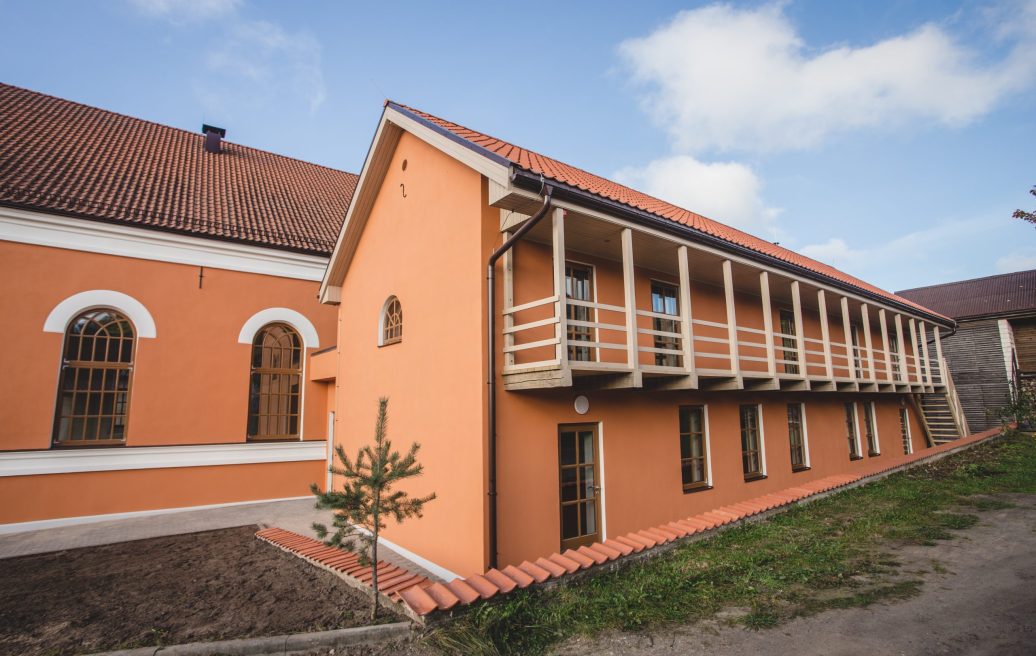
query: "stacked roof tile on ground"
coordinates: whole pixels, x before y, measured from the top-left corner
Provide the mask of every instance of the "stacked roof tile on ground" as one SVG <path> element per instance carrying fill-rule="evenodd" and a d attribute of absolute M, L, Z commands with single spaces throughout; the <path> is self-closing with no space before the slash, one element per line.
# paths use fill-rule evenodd
<path fill-rule="evenodd" d="M 512 565 L 444 583 L 437 582 L 394 565 L 378 562 L 379 590 L 392 598 L 403 602 L 418 618 L 489 599 L 553 579 L 557 579 L 700 533 L 707 532 L 773 510 L 888 472 L 904 468 L 939 455 L 992 437 L 1000 433 L 1000 429 L 993 429 L 897 459 L 893 464 L 886 465 L 879 457 L 857 473 L 834 475 L 744 501 L 721 507 L 690 517 L 608 539 L 602 542 Z M 324 545 L 321 541 L 276 528 L 267 528 L 258 532 L 256 536 L 292 553 L 370 586 L 371 568 L 359 566 L 357 555 Z"/>

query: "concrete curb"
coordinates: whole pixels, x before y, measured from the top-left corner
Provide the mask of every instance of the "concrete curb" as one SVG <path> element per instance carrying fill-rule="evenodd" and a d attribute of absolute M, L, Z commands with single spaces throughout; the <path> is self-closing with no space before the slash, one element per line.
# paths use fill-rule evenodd
<path fill-rule="evenodd" d="M 92 656 L 211 656 L 216 654 L 238 656 L 283 655 L 319 649 L 326 649 L 373 643 L 384 643 L 409 637 L 412 624 L 405 622 L 388 624 L 349 628 L 318 632 L 210 642 L 200 642 L 158 647 L 148 647 L 96 653 Z"/>

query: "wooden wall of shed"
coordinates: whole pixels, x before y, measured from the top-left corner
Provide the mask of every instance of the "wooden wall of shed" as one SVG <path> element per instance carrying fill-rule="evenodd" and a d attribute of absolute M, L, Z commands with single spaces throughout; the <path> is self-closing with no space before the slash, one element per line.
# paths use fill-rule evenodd
<path fill-rule="evenodd" d="M 1036 318 L 1010 320 L 1013 331 L 1019 368 L 1019 373 L 1023 376 L 1036 376 Z"/>
<path fill-rule="evenodd" d="M 943 339 L 943 349 L 962 405 L 972 431 L 979 432 L 998 425 L 997 409 L 1008 402 L 1010 393 L 1010 384 L 1006 369 L 997 319 L 988 319 L 971 322 L 960 322 L 956 335 Z"/>

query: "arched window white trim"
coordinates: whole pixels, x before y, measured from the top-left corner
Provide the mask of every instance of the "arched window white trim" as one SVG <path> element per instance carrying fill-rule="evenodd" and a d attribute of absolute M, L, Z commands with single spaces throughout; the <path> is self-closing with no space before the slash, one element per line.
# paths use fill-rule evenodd
<path fill-rule="evenodd" d="M 378 328 L 378 338 L 377 343 L 379 347 L 402 342 L 402 314 L 401 303 L 396 295 L 390 295 L 383 304 L 379 317 Z M 388 324 L 390 311 L 397 313 L 396 322 L 391 331 Z"/>
<path fill-rule="evenodd" d="M 43 328 L 44 332 L 65 333 L 70 321 L 85 311 L 97 308 L 110 308 L 118 311 L 127 316 L 132 322 L 139 338 L 155 338 L 157 333 L 153 317 L 144 305 L 134 298 L 126 294 L 110 290 L 91 290 L 78 293 L 63 300 L 52 310 L 45 321 Z"/>
<path fill-rule="evenodd" d="M 305 349 L 319 348 L 320 344 L 317 331 L 311 322 L 302 314 L 292 309 L 276 307 L 262 310 L 256 313 L 246 321 L 240 331 L 238 339 L 239 343 L 251 345 L 258 331 L 268 324 L 276 322 L 286 323 L 297 330 L 302 339 Z"/>

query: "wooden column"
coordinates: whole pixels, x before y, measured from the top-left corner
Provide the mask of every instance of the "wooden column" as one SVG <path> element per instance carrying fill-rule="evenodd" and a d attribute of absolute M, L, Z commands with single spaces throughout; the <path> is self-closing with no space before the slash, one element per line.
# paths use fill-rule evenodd
<path fill-rule="evenodd" d="M 888 326 L 885 308 L 879 309 L 879 319 L 883 343 L 883 348 L 885 355 L 885 359 L 886 377 L 889 382 L 895 382 L 895 378 L 892 366 L 892 358 L 890 350 L 890 343 L 888 333 Z"/>
<path fill-rule="evenodd" d="M 924 367 L 924 383 L 929 386 L 933 384 L 933 379 L 931 369 L 931 365 L 929 351 L 927 341 L 927 326 L 922 320 L 920 323 L 921 344 Z"/>
<path fill-rule="evenodd" d="M 513 281 L 513 256 L 516 245 L 504 253 L 502 264 L 503 272 L 503 307 L 510 308 L 514 306 Z M 514 318 L 512 314 L 503 314 L 504 367 L 515 365 L 515 353 L 507 351 L 509 347 L 513 347 L 515 343 L 514 335 L 510 330 L 514 325 Z M 506 230 L 503 234 L 504 243 L 510 238 L 511 232 Z"/>
<path fill-rule="evenodd" d="M 868 370 L 868 379 L 872 381 L 876 380 L 876 373 L 873 358 L 873 352 L 871 330 L 869 318 L 869 310 L 867 304 L 863 303 L 861 306 L 861 312 L 864 336 L 864 346 Z"/>
<path fill-rule="evenodd" d="M 822 344 L 824 359 L 825 370 L 827 379 L 833 379 L 831 352 L 831 347 L 825 293 L 822 289 L 818 291 L 818 300 L 822 338 Z"/>
<path fill-rule="evenodd" d="M 847 357 L 847 366 L 849 378 L 854 381 L 857 380 L 857 373 L 855 367 L 855 360 L 856 354 L 853 346 L 852 339 L 851 320 L 849 312 L 848 299 L 843 296 L 840 300 L 841 311 L 842 313 L 846 355 Z"/>
<path fill-rule="evenodd" d="M 923 378 L 919 353 L 917 327 L 914 318 L 909 318 L 908 325 L 910 332 L 912 353 L 914 361 L 914 380 L 919 384 L 923 384 Z"/>
<path fill-rule="evenodd" d="M 722 264 L 725 298 L 726 312 L 731 370 L 740 383 L 741 377 L 740 372 L 739 351 L 737 343 L 737 332 L 736 315 L 734 303 L 734 293 L 732 279 L 732 264 L 730 260 L 724 260 Z"/>
<path fill-rule="evenodd" d="M 687 246 L 681 245 L 678 249 L 678 259 L 680 290 L 681 329 L 682 337 L 682 345 L 684 370 L 688 373 L 693 373 L 695 365 L 692 302 L 690 287 L 690 269 L 688 251 Z"/>
<path fill-rule="evenodd" d="M 763 318 L 763 328 L 765 336 L 767 367 L 768 374 L 770 378 L 776 377 L 776 368 L 774 346 L 773 321 L 768 272 L 762 271 L 760 274 L 760 288 Z"/>
<path fill-rule="evenodd" d="M 798 281 L 791 281 L 791 288 L 795 329 L 795 334 L 797 354 L 799 365 L 799 377 L 805 380 L 808 376 L 805 350 L 804 331 L 800 287 Z"/>
<path fill-rule="evenodd" d="M 906 365 L 906 347 L 903 333 L 902 316 L 898 312 L 895 316 L 895 325 L 898 345 L 897 354 L 899 364 L 900 376 L 903 382 L 909 383 L 909 372 Z"/>
<path fill-rule="evenodd" d="M 556 336 L 558 340 L 556 347 L 556 357 L 563 367 L 567 366 L 567 312 L 566 275 L 565 271 L 566 259 L 564 222 L 565 216 L 565 211 L 561 209 L 555 209 L 552 218 L 553 269 L 554 279 L 554 292 L 557 298 L 555 306 L 558 321 L 556 325 Z"/>
<path fill-rule="evenodd" d="M 936 358 L 939 368 L 939 383 L 946 386 L 947 378 L 946 364 L 943 357 L 941 342 L 941 333 L 938 325 L 933 326 L 934 340 L 936 352 Z"/>
<path fill-rule="evenodd" d="M 622 254 L 624 293 L 626 312 L 627 363 L 630 368 L 636 370 L 639 366 L 639 357 L 637 311 L 635 296 L 634 267 L 632 237 L 632 230 L 625 227 L 622 231 Z"/>

